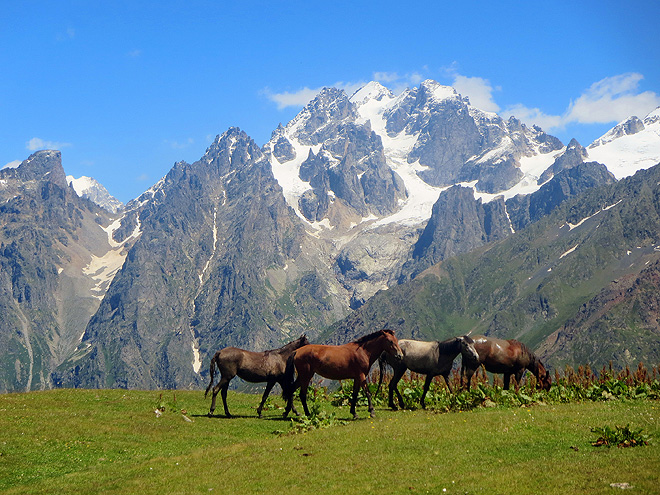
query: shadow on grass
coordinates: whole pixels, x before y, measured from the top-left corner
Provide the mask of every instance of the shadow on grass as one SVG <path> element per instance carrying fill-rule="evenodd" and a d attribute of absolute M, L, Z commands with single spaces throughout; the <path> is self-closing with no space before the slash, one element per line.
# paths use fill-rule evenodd
<path fill-rule="evenodd" d="M 283 418 L 281 414 L 277 416 L 265 416 L 260 418 L 256 415 L 232 415 L 228 417 L 223 414 L 214 414 L 210 416 L 207 414 L 194 414 L 188 416 L 195 418 L 205 418 L 217 420 L 222 419 L 226 420 L 239 419 L 253 419 L 263 421 L 287 421 L 291 418 Z"/>

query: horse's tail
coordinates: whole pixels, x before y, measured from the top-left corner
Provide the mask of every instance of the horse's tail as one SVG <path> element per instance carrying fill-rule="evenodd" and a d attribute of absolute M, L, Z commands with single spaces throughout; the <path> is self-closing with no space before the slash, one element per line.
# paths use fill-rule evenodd
<path fill-rule="evenodd" d="M 376 396 L 380 393 L 380 389 L 383 381 L 386 367 L 387 363 L 386 358 L 384 353 L 379 356 L 378 360 L 379 364 L 379 380 L 375 395 Z"/>
<path fill-rule="evenodd" d="M 282 396 L 284 400 L 288 401 L 292 396 L 294 391 L 295 371 L 295 367 L 294 360 L 296 354 L 295 350 L 288 358 L 286 364 L 283 381 L 282 382 Z"/>
<path fill-rule="evenodd" d="M 216 362 L 218 357 L 218 353 L 216 353 L 211 360 L 209 372 L 210 377 L 210 381 L 209 384 L 206 389 L 205 394 L 205 398 L 207 397 L 208 393 L 213 386 L 214 382 L 215 372 Z"/>

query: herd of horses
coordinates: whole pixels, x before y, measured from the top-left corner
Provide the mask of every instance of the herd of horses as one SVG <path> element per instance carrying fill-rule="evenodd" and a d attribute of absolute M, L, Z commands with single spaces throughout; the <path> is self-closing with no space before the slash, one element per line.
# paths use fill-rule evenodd
<path fill-rule="evenodd" d="M 350 406 L 350 413 L 357 419 L 356 407 L 359 390 L 363 389 L 367 398 L 370 417 L 375 416 L 368 384 L 368 374 L 375 361 L 379 360 L 380 368 L 379 391 L 387 363 L 395 371 L 389 384 L 388 405 L 393 409 L 397 409 L 392 396 L 396 393 L 400 407 L 405 407 L 397 385 L 407 370 L 426 375 L 420 406 L 425 407 L 425 398 L 434 376 L 443 376 L 450 391 L 449 375 L 456 357 L 462 354 L 461 388 L 465 377 L 469 391 L 472 374 L 482 365 L 490 372 L 504 375 L 504 389 L 509 389 L 511 375 L 515 378 L 517 387 L 526 369 L 536 376 L 539 388 L 550 390 L 551 378 L 541 362 L 527 346 L 514 339 L 506 340 L 483 336 L 472 337 L 465 335 L 442 341 L 428 342 L 404 339 L 398 340 L 392 330 L 380 330 L 343 345 L 328 345 L 310 344 L 305 334 L 280 348 L 257 353 L 230 346 L 215 353 L 210 365 L 210 381 L 204 396 L 212 389 L 212 398 L 209 417 L 214 414 L 217 394 L 221 392 L 225 415 L 231 417 L 227 404 L 227 391 L 231 380 L 236 376 L 253 383 L 266 382 L 266 387 L 256 414 L 261 417 L 264 404 L 274 385 L 279 384 L 286 403 L 284 418 L 290 413 L 299 414 L 293 403 L 294 392 L 300 387 L 300 398 L 305 414 L 310 415 L 307 403 L 307 393 L 310 382 L 315 374 L 331 380 L 353 379 L 354 383 Z M 216 367 L 220 372 L 220 379 L 214 387 Z"/>

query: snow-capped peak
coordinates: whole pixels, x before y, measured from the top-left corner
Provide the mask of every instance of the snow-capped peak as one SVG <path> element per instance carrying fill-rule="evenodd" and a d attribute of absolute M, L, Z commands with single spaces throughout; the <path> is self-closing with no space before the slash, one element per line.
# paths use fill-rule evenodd
<path fill-rule="evenodd" d="M 450 86 L 441 85 L 441 84 L 433 80 L 428 79 L 424 81 L 420 84 L 420 89 L 424 90 L 426 93 L 432 97 L 432 99 L 438 102 L 451 98 L 455 98 L 459 96 L 455 89 Z"/>
<path fill-rule="evenodd" d="M 358 90 L 350 97 L 350 101 L 357 105 L 358 107 L 365 103 L 372 100 L 380 101 L 384 98 L 389 99 L 395 98 L 392 92 L 377 81 L 372 81 L 367 84 Z"/>
<path fill-rule="evenodd" d="M 101 207 L 113 213 L 115 213 L 124 207 L 123 203 L 112 196 L 103 185 L 91 177 L 83 176 L 77 179 L 70 175 L 66 177 L 68 183 L 80 197 L 87 198 Z"/>
<path fill-rule="evenodd" d="M 639 170 L 645 169 L 660 163 L 660 106 L 647 115 L 643 121 L 634 116 L 620 123 L 591 144 L 588 149 L 590 159 L 602 163 L 619 179 L 632 175 Z"/>

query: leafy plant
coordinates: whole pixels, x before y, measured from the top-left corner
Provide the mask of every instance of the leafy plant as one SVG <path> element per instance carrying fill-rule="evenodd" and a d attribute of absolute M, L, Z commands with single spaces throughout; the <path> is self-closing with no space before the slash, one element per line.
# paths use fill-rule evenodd
<path fill-rule="evenodd" d="M 651 435 L 642 434 L 643 429 L 631 429 L 629 424 L 624 427 L 616 426 L 613 428 L 607 425 L 602 427 L 595 427 L 590 430 L 600 436 L 591 444 L 594 446 L 605 446 L 610 447 L 616 444 L 619 448 L 626 447 L 644 446 L 647 445 Z"/>

